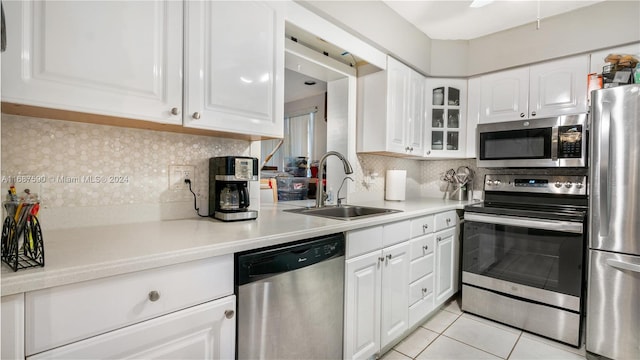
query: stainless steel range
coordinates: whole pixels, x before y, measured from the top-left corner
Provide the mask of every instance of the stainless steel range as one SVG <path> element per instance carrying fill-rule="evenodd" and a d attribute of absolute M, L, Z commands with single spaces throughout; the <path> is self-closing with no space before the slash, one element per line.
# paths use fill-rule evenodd
<path fill-rule="evenodd" d="M 580 345 L 585 279 L 586 220 L 588 204 L 587 191 L 587 178 L 582 176 L 516 175 L 485 175 L 485 200 L 483 204 L 467 205 L 465 209 L 462 270 L 462 310 L 472 313 L 575 346 Z"/>

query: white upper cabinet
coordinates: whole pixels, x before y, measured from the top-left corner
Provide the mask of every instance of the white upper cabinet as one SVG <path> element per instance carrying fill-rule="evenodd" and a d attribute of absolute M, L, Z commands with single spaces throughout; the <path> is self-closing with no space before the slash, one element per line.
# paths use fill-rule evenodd
<path fill-rule="evenodd" d="M 425 77 L 395 59 L 387 57 L 387 70 L 358 77 L 358 102 L 357 147 L 359 152 L 385 153 L 392 155 L 418 157 L 422 157 L 424 145 L 423 140 L 425 121 Z"/>
<path fill-rule="evenodd" d="M 584 113 L 588 111 L 587 104 L 587 76 L 589 69 L 589 58 L 586 54 L 573 57 L 547 62 L 530 67 L 530 75 L 529 114 L 531 118 L 542 118 L 551 116 Z"/>
<path fill-rule="evenodd" d="M 428 158 L 464 158 L 466 154 L 466 124 L 467 80 L 459 79 L 441 79 L 426 79 L 427 89 L 425 98 L 427 123 L 424 139 L 424 156 Z"/>
<path fill-rule="evenodd" d="M 185 110 L 183 116 L 184 126 L 196 128 L 273 137 L 283 137 L 284 61 L 284 22 L 282 2 L 237 1 L 185 1 Z"/>
<path fill-rule="evenodd" d="M 182 44 L 183 4 L 178 1 L 159 1 L 11 1 L 3 3 L 7 21 L 7 50 L 2 56 L 2 100 L 7 102 L 120 117 L 139 119 L 171 124 L 181 124 L 182 90 Z"/>
<path fill-rule="evenodd" d="M 491 74 L 482 77 L 481 94 L 481 105 L 480 122 L 485 123 L 503 121 L 510 121 L 528 117 L 529 68 L 525 67 Z"/>
<path fill-rule="evenodd" d="M 479 121 L 483 123 L 541 118 L 570 114 L 583 113 L 587 111 L 587 79 L 589 59 L 587 55 L 581 55 L 495 73 L 481 77 L 481 101 Z"/>

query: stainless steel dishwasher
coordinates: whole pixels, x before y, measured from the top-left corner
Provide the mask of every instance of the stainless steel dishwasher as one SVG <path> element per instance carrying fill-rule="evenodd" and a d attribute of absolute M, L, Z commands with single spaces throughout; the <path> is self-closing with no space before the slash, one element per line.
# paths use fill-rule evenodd
<path fill-rule="evenodd" d="M 237 357 L 242 360 L 249 359 L 341 359 L 343 355 L 344 291 L 344 260 L 345 246 L 344 235 L 341 233 L 285 245 L 236 254 L 237 318 Z"/>

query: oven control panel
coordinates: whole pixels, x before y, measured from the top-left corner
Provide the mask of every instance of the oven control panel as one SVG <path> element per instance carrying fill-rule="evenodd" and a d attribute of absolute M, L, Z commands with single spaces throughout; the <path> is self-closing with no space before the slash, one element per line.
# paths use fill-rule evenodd
<path fill-rule="evenodd" d="M 495 192 L 512 192 L 535 193 L 563 194 L 574 195 L 587 195 L 587 176 L 570 176 L 515 174 L 487 174 L 485 177 L 484 190 Z"/>

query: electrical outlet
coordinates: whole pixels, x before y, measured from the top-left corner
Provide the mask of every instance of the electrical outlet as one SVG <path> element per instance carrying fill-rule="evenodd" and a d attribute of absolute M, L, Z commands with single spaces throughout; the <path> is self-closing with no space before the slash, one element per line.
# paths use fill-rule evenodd
<path fill-rule="evenodd" d="M 188 184 L 185 183 L 185 179 L 190 179 L 191 181 L 195 170 L 195 166 L 191 165 L 169 165 L 169 188 L 172 190 L 179 190 L 188 189 Z"/>

